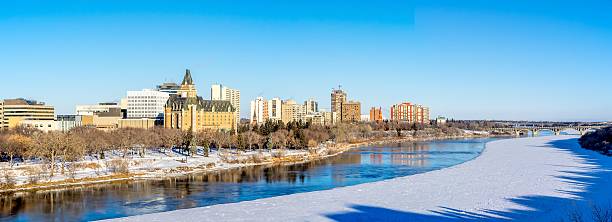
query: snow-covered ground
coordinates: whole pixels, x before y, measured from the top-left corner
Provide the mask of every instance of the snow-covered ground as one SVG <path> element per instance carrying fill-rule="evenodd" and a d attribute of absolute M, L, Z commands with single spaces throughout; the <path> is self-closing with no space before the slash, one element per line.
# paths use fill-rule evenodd
<path fill-rule="evenodd" d="M 612 208 L 612 158 L 579 148 L 576 136 L 551 136 L 501 140 L 489 143 L 481 156 L 467 163 L 436 171 L 378 182 L 315 192 L 297 194 L 243 202 L 115 219 L 121 221 L 312 221 L 530 221 L 567 221 L 573 215 L 579 214 L 587 221 L 591 220 L 591 210 L 593 205 Z"/>

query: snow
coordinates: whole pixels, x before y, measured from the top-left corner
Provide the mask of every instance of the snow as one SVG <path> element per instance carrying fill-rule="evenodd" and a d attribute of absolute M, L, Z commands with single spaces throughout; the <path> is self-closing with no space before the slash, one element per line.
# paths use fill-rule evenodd
<path fill-rule="evenodd" d="M 580 149 L 575 136 L 549 136 L 500 140 L 489 143 L 481 156 L 469 162 L 441 170 L 383 181 L 323 191 L 296 194 L 243 202 L 120 218 L 110 221 L 143 221 L 147 222 L 164 221 L 467 221 L 568 221 L 569 214 L 580 215 L 588 222 L 591 218 L 591 206 L 596 205 L 610 208 L 612 197 L 612 170 L 612 159 L 591 151 Z"/>
<path fill-rule="evenodd" d="M 143 158 L 136 153 L 130 154 L 125 159 L 120 151 L 112 151 L 106 152 L 106 159 L 98 159 L 91 156 L 87 156 L 82 160 L 75 163 L 80 165 L 72 176 L 66 171 L 63 175 L 61 172 L 61 164 L 57 161 L 55 175 L 51 178 L 49 174 L 48 165 L 39 160 L 29 160 L 25 163 L 19 162 L 12 167 L 10 167 L 8 162 L 0 163 L 0 169 L 10 173 L 14 179 L 15 185 L 23 185 L 28 184 L 30 176 L 27 169 L 35 168 L 42 172 L 39 181 L 43 183 L 50 182 L 60 181 L 72 178 L 76 179 L 97 178 L 114 175 L 109 167 L 109 163 L 116 160 L 129 162 L 128 171 L 136 176 L 132 178 L 145 178 L 147 179 L 181 175 L 187 173 L 198 171 L 210 171 L 242 167 L 250 165 L 269 163 L 272 159 L 273 152 L 279 151 L 257 150 L 243 152 L 235 150 L 224 149 L 220 152 L 216 150 L 211 151 L 208 158 L 203 156 L 203 152 L 200 148 L 200 152 L 192 157 L 178 152 L 178 150 L 168 150 L 162 153 L 156 150 L 147 150 Z M 284 157 L 288 157 L 295 156 L 305 160 L 310 157 L 308 150 L 284 150 Z M 327 146 L 321 146 L 316 149 L 317 154 L 324 157 L 328 151 Z M 258 155 L 263 162 L 257 163 L 248 160 L 253 155 Z M 242 160 L 229 163 L 221 157 L 226 156 L 227 160 Z M 81 182 L 76 182 L 73 184 L 81 184 Z M 69 165 L 74 163 L 66 163 Z"/>

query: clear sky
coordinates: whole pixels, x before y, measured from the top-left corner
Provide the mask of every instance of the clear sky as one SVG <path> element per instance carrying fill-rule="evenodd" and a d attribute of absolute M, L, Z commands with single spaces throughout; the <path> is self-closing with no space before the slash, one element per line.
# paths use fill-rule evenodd
<path fill-rule="evenodd" d="M 0 98 L 23 97 L 43 101 L 55 106 L 58 114 L 73 114 L 75 105 L 117 100 L 131 90 L 150 88 L 164 81 L 180 81 L 186 68 L 190 68 L 200 93 L 208 98 L 210 84 L 219 83 L 242 90 L 242 116 L 248 116 L 250 100 L 257 96 L 289 98 L 302 101 L 310 97 L 318 99 L 321 107 L 330 108 L 330 90 L 341 83 L 351 99 L 361 101 L 364 115 L 371 106 L 382 106 L 387 117 L 390 104 L 407 101 L 428 105 L 432 110 L 432 117 L 439 115 L 460 119 L 569 120 L 612 120 L 612 2 L 608 0 L 544 1 L 523 0 L 375 1 L 368 3 L 364 1 L 309 0 L 283 1 L 134 1 L 112 0 L 53 1 L 3 0 L 0 4 Z"/>

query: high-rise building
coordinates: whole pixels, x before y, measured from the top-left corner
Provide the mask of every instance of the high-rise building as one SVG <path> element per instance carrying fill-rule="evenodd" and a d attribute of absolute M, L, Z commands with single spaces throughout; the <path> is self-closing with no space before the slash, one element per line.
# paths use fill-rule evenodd
<path fill-rule="evenodd" d="M 236 121 L 238 122 L 240 118 L 240 91 L 236 89 L 229 88 L 219 84 L 215 84 L 211 86 L 211 100 L 217 100 L 230 101 L 230 102 L 235 109 L 236 111 L 236 116 L 237 120 Z"/>
<path fill-rule="evenodd" d="M 297 102 L 291 99 L 284 101 L 282 105 L 282 112 L 281 116 L 283 123 L 295 122 L 304 121 L 304 118 L 306 114 L 305 106 L 297 103 Z"/>
<path fill-rule="evenodd" d="M 372 107 L 370 110 L 369 119 L 369 121 L 378 122 L 384 121 L 383 120 L 382 109 L 381 107 L 377 108 L 376 107 Z"/>
<path fill-rule="evenodd" d="M 270 120 L 275 122 L 282 121 L 282 101 L 280 98 L 276 97 L 268 101 L 267 105 L 268 109 L 267 108 L 268 114 L 269 121 Z"/>
<path fill-rule="evenodd" d="M 411 123 L 429 124 L 430 119 L 429 108 L 421 105 L 416 105 L 409 102 L 397 104 L 391 107 L 390 119 L 393 121 L 397 121 Z"/>
<path fill-rule="evenodd" d="M 76 105 L 76 115 L 81 115 L 79 116 L 86 115 L 92 115 L 97 112 L 108 112 L 112 109 L 121 108 L 119 103 L 110 102 L 108 103 L 101 103 L 93 105 Z"/>
<path fill-rule="evenodd" d="M 396 104 L 392 106 L 391 105 L 390 114 L 390 120 L 395 121 L 407 122 L 412 123 L 414 122 L 414 109 L 413 111 L 414 105 L 411 103 L 408 102 L 404 103 Z"/>
<path fill-rule="evenodd" d="M 260 96 L 255 99 L 255 100 L 251 101 L 250 108 L 250 116 L 251 124 L 263 124 L 267 120 L 265 117 L 266 106 L 266 102 L 264 98 Z"/>
<path fill-rule="evenodd" d="M 318 102 L 311 98 L 304 102 L 304 105 L 306 110 L 306 114 L 316 113 L 319 112 Z"/>
<path fill-rule="evenodd" d="M 159 123 L 163 123 L 164 113 L 164 108 L 169 98 L 169 94 L 165 92 L 156 91 L 156 90 L 145 89 L 140 91 L 127 91 L 127 118 L 133 119 L 144 118 L 156 119 Z"/>
<path fill-rule="evenodd" d="M 185 130 L 190 130 L 194 132 L 201 130 L 208 129 L 231 131 L 237 130 L 236 114 L 235 109 L 229 101 L 221 100 L 216 101 L 210 100 L 205 100 L 201 97 L 197 96 L 197 91 L 191 75 L 190 70 L 187 69 L 181 85 L 176 95 L 172 95 L 168 100 L 165 107 L 164 127 L 169 128 Z"/>
<path fill-rule="evenodd" d="M 353 101 L 350 101 L 342 103 L 341 108 L 341 117 L 340 117 L 342 122 L 357 122 L 361 121 L 361 106 L 360 102 Z"/>
<path fill-rule="evenodd" d="M 340 113 L 342 108 L 342 104 L 347 101 L 347 94 L 343 91 L 340 89 L 336 90 L 333 90 L 331 94 L 331 112 L 333 112 Z"/>
<path fill-rule="evenodd" d="M 45 105 L 45 103 L 30 100 L 20 99 L 7 99 L 0 102 L 0 129 L 10 129 L 21 125 L 22 126 L 35 128 L 44 131 L 51 131 L 56 129 L 55 123 L 54 108 L 53 106 Z"/>

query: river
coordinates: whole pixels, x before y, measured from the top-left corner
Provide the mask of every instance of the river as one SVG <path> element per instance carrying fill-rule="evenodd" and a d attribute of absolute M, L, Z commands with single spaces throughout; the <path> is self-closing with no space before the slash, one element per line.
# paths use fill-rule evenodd
<path fill-rule="evenodd" d="M 86 221 L 121 217 L 243 201 L 310 191 L 324 190 L 422 173 L 459 164 L 477 157 L 484 150 L 485 143 L 495 139 L 458 139 L 450 140 L 388 144 L 356 148 L 334 157 L 302 164 L 246 167 L 239 169 L 227 170 L 214 173 L 202 173 L 161 180 L 127 181 L 105 184 L 91 185 L 86 187 L 55 191 L 39 191 L 0 197 L 0 221 Z"/>

